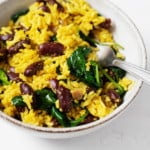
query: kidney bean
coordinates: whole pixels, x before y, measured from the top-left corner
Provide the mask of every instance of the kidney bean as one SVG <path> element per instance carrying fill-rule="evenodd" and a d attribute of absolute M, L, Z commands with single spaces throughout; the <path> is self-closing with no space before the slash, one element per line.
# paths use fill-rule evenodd
<path fill-rule="evenodd" d="M 51 79 L 50 81 L 50 85 L 53 90 L 55 90 L 59 87 L 59 83 L 57 79 Z"/>
<path fill-rule="evenodd" d="M 47 42 L 49 43 L 44 43 L 40 45 L 39 46 L 39 51 L 40 55 L 44 55 L 55 56 L 63 55 L 64 50 L 64 46 L 60 43 L 56 42 Z"/>
<path fill-rule="evenodd" d="M 31 40 L 29 38 L 25 38 L 27 39 L 23 40 L 23 44 L 31 44 Z"/>
<path fill-rule="evenodd" d="M 57 7 L 58 11 L 63 12 L 64 12 L 64 8 L 61 4 L 57 2 Z"/>
<path fill-rule="evenodd" d="M 41 2 L 43 2 L 45 5 L 46 3 L 47 2 L 52 5 L 57 4 L 57 8 L 60 12 L 64 12 L 64 8 L 60 3 L 55 0 L 35 0 L 40 3 Z"/>
<path fill-rule="evenodd" d="M 114 89 L 110 89 L 109 91 L 108 89 L 108 95 L 112 101 L 113 102 L 118 102 L 118 99 L 120 102 L 120 96 Z"/>
<path fill-rule="evenodd" d="M 107 29 L 110 29 L 111 27 L 111 19 L 107 19 L 102 23 L 101 22 L 100 27 Z"/>
<path fill-rule="evenodd" d="M 48 0 L 46 1 L 53 5 L 56 4 L 57 4 L 57 8 L 60 12 L 64 12 L 64 8 L 60 3 L 55 0 Z"/>
<path fill-rule="evenodd" d="M 25 32 L 29 30 L 30 29 L 28 29 L 24 26 L 21 24 L 20 23 L 16 29 L 17 30 L 24 30 Z"/>
<path fill-rule="evenodd" d="M 23 81 L 19 78 L 19 74 L 14 72 L 8 72 L 7 75 L 9 80 L 15 81 L 18 82 Z"/>
<path fill-rule="evenodd" d="M 46 1 L 53 5 L 58 2 L 55 0 L 48 0 Z"/>
<path fill-rule="evenodd" d="M 6 35 L 1 34 L 0 36 L 0 40 L 5 41 L 10 40 L 10 41 L 14 38 L 14 34 L 4 34 Z"/>
<path fill-rule="evenodd" d="M 60 106 L 62 108 L 63 112 L 69 112 L 71 110 L 72 106 L 72 95 L 69 89 L 68 89 L 64 87 L 59 85 L 59 83 L 57 79 L 51 79 L 50 81 L 50 85 L 52 89 L 56 92 L 56 95 L 59 100 Z"/>
<path fill-rule="evenodd" d="M 72 106 L 72 96 L 70 90 L 62 86 L 59 86 L 56 91 L 57 98 L 59 99 L 60 107 L 62 108 L 63 112 L 69 112 L 71 110 Z"/>
<path fill-rule="evenodd" d="M 30 65 L 25 69 L 24 74 L 26 76 L 30 77 L 36 74 L 38 70 L 39 71 L 42 70 L 44 65 L 43 61 L 39 61 L 37 62 L 36 62 Z"/>
<path fill-rule="evenodd" d="M 87 87 L 86 92 L 89 93 L 93 91 L 96 92 L 96 89 L 92 87 Z"/>
<path fill-rule="evenodd" d="M 30 44 L 30 39 L 26 38 L 28 39 L 22 40 L 16 43 L 8 49 L 8 53 L 10 54 L 14 54 L 18 52 L 20 48 L 21 49 L 25 47 L 24 46 L 23 44 Z"/>
<path fill-rule="evenodd" d="M 91 115 L 88 115 L 81 124 L 86 124 L 94 121 L 95 117 Z"/>
<path fill-rule="evenodd" d="M 55 36 L 56 41 L 55 39 L 56 42 L 57 38 L 56 36 L 57 28 L 57 27 L 51 23 L 48 27 L 48 30 L 53 32 L 55 35 L 52 36 Z M 52 41 L 49 42 L 54 42 L 54 40 Z"/>
<path fill-rule="evenodd" d="M 10 73 L 11 72 L 15 72 L 15 68 L 11 66 L 9 68 Z"/>
<path fill-rule="evenodd" d="M 18 113 L 24 112 L 25 111 L 25 107 L 19 106 L 16 107 Z"/>
<path fill-rule="evenodd" d="M 52 120 L 51 120 L 53 124 L 53 127 L 58 127 L 60 125 L 56 118 L 52 118 Z"/>
<path fill-rule="evenodd" d="M 114 80 L 116 80 L 116 76 L 114 72 L 112 70 L 108 69 L 108 72 L 107 72 L 110 77 Z M 108 81 L 107 77 L 105 80 Z"/>
<path fill-rule="evenodd" d="M 40 7 L 43 11 L 49 13 L 50 11 L 49 7 L 45 5 L 44 5 Z"/>
<path fill-rule="evenodd" d="M 31 104 L 33 109 L 37 110 L 38 109 L 40 108 L 38 107 L 42 104 L 40 103 L 42 102 L 38 101 L 38 97 L 34 92 L 33 94 L 32 103 Z"/>
<path fill-rule="evenodd" d="M 45 2 L 45 0 L 36 0 L 36 2 Z"/>
<path fill-rule="evenodd" d="M 21 93 L 24 94 L 33 95 L 33 91 L 32 87 L 25 83 L 21 83 L 20 86 Z"/>
<path fill-rule="evenodd" d="M 5 60 L 7 56 L 8 52 L 8 50 L 4 48 L 0 48 L 0 61 Z"/>

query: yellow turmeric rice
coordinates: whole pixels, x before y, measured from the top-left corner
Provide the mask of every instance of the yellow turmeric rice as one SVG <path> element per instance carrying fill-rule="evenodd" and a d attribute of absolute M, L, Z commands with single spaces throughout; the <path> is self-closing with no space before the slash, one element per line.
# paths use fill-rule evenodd
<path fill-rule="evenodd" d="M 101 43 L 110 43 L 114 50 L 117 56 L 123 57 L 121 54 L 119 49 L 116 45 L 111 32 L 111 19 L 106 18 L 94 9 L 84 0 L 37 0 L 26 9 L 18 11 L 16 14 L 12 14 L 11 20 L 7 26 L 1 27 L 0 32 L 0 109 L 8 115 L 25 123 L 38 126 L 47 127 L 70 127 L 84 124 L 103 118 L 109 114 L 122 104 L 124 94 L 128 89 L 131 82 L 125 75 L 125 71 L 119 68 L 111 67 L 103 68 L 98 64 L 96 54 L 97 50 L 96 46 L 97 40 Z"/>

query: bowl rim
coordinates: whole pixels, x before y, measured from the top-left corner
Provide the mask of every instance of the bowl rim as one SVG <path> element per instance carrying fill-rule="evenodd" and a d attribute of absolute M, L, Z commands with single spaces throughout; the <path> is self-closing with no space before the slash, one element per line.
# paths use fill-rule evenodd
<path fill-rule="evenodd" d="M 63 133 L 74 132 L 78 132 L 86 130 L 97 127 L 100 127 L 101 125 L 109 122 L 116 118 L 120 114 L 132 103 L 136 96 L 139 92 L 143 84 L 143 81 L 139 80 L 137 82 L 137 87 L 138 87 L 136 91 L 130 101 L 124 105 L 123 104 L 121 105 L 115 110 L 112 113 L 105 117 L 96 121 L 86 124 L 74 127 L 61 128 L 57 128 L 51 127 L 52 128 L 45 127 L 41 127 L 28 124 L 22 122 L 16 119 L 11 117 L 4 113 L 0 110 L 0 117 L 9 122 L 18 126 L 18 127 L 22 127 L 25 129 L 26 129 L 38 132 L 47 133 Z M 129 17 L 126 13 L 117 6 L 110 0 L 108 0 L 104 2 L 112 7 L 116 12 L 120 12 L 119 13 L 128 23 L 135 31 L 137 34 L 138 39 L 141 45 L 143 53 L 143 58 L 145 58 L 142 63 L 142 67 L 146 68 L 147 66 L 147 54 L 146 49 L 143 38 L 142 37 L 140 32 L 134 23 Z M 5 3 L 9 1 L 7 0 L 0 2 L 0 6 L 1 5 Z"/>

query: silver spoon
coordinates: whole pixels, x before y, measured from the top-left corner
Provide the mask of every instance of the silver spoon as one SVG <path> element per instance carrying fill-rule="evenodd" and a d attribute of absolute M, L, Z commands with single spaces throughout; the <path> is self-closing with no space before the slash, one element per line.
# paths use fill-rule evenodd
<path fill-rule="evenodd" d="M 106 45 L 98 45 L 97 43 L 97 46 L 99 49 L 98 53 L 97 51 L 97 56 L 100 64 L 105 67 L 108 66 L 116 66 L 121 68 L 125 70 L 133 75 L 138 78 L 142 79 L 142 81 L 144 81 L 149 84 L 150 84 L 150 71 L 144 69 L 140 67 L 135 65 L 121 60 L 116 58 L 115 54 L 111 47 Z"/>

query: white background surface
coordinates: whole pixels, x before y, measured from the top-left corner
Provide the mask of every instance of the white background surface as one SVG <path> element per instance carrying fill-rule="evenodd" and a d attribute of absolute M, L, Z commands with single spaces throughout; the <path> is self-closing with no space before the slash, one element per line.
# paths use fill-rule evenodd
<path fill-rule="evenodd" d="M 122 115 L 107 126 L 93 133 L 80 137 L 72 139 L 60 140 L 47 140 L 34 137 L 30 135 L 23 134 L 21 131 L 17 131 L 13 128 L 2 122 L 0 122 L 0 150 L 11 150 L 9 149 L 18 150 L 84 150 L 134 150 L 149 150 L 150 148 L 150 86 L 144 84 L 140 92 L 134 101 L 131 105 Z M 150 0 L 112 0 L 115 4 L 119 6 L 133 21 L 142 34 L 146 47 L 148 55 L 148 68 L 150 71 L 150 21 L 149 17 L 150 11 Z"/>

